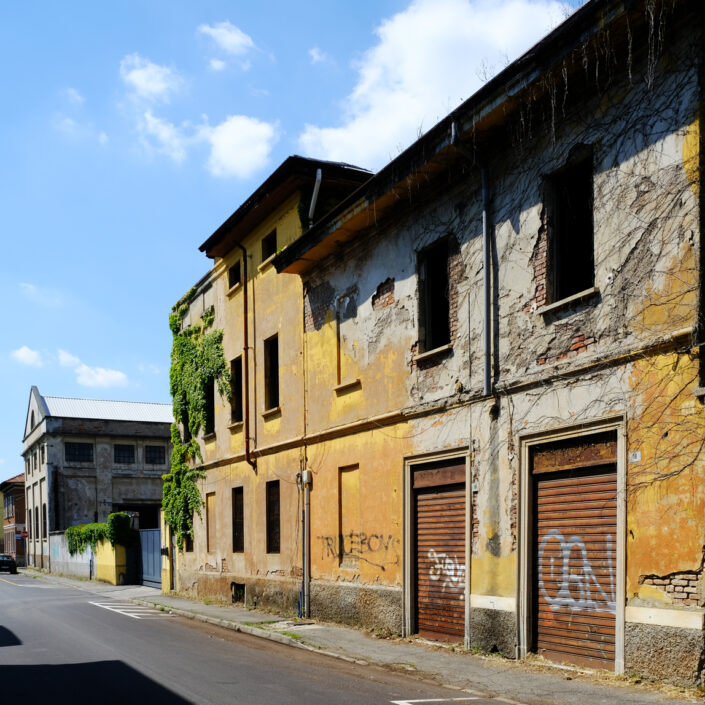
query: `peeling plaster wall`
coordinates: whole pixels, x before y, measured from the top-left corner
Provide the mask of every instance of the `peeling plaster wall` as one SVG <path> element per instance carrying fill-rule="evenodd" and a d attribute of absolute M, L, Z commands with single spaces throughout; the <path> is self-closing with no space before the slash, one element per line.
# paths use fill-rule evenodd
<path fill-rule="evenodd" d="M 444 187 L 400 201 L 393 218 L 372 227 L 307 272 L 302 285 L 287 275 L 260 274 L 256 344 L 280 325 L 295 342 L 283 364 L 282 419 L 268 428 L 258 418 L 257 443 L 290 443 L 286 448 L 258 459 L 258 476 L 240 461 L 210 471 L 203 489 L 219 496 L 218 554 L 196 565 L 204 530 L 196 528 L 197 552 L 181 561 L 183 585 L 206 589 L 223 592 L 230 577 L 246 583 L 251 595 L 268 595 L 261 581 L 275 580 L 283 604 L 291 605 L 300 572 L 297 493 L 291 485 L 303 458 L 313 473 L 311 531 L 312 611 L 340 621 L 400 625 L 404 545 L 404 460 L 445 452 L 471 455 L 472 545 L 468 593 L 485 605 L 500 601 L 503 609 L 475 608 L 470 616 L 470 643 L 511 653 L 516 641 L 520 436 L 585 425 L 602 418 L 623 419 L 626 429 L 626 597 L 629 605 L 694 611 L 703 607 L 702 565 L 705 542 L 704 411 L 693 391 L 700 383 L 692 330 L 697 324 L 699 275 L 699 179 L 698 38 L 684 18 L 657 59 L 637 46 L 630 66 L 611 66 L 611 80 L 592 75 L 572 86 L 552 121 L 528 100 L 497 139 L 489 164 L 492 238 L 492 373 L 496 396 L 482 398 L 482 208 L 478 168 L 455 169 Z M 548 311 L 551 270 L 546 224 L 544 177 L 560 168 L 577 144 L 593 145 L 595 292 Z M 420 361 L 418 253 L 442 236 L 454 243 L 449 260 L 451 351 Z M 290 538 L 277 561 L 264 554 L 261 521 L 247 512 L 263 512 L 262 482 L 276 474 L 290 484 L 281 504 Z M 241 350 L 241 302 L 225 293 L 223 278 L 230 260 L 217 264 L 216 326 L 225 328 L 226 357 Z M 243 557 L 228 553 L 228 502 L 232 485 L 246 486 L 246 527 L 255 527 Z M 359 531 L 341 532 L 341 472 L 354 467 L 359 475 Z M 241 431 L 227 428 L 224 406 L 218 410 L 216 439 L 205 445 L 207 461 L 242 451 Z M 638 639 L 627 644 L 627 659 L 656 674 L 659 668 L 635 657 Z M 371 589 L 387 591 L 381 601 L 356 598 Z M 536 109 L 532 126 L 523 119 Z M 628 623 L 628 635 L 640 629 Z"/>

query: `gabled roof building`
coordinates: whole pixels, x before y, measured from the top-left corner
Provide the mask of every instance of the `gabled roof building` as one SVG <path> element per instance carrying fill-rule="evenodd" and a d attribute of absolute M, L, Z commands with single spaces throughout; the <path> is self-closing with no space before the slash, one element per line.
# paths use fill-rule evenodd
<path fill-rule="evenodd" d="M 31 389 L 26 419 L 22 453 L 25 464 L 26 518 L 29 565 L 50 567 L 48 534 L 79 524 L 105 520 L 114 511 L 134 511 L 140 528 L 158 528 L 162 476 L 169 468 L 170 446 L 171 405 L 43 396 L 34 385 Z"/>

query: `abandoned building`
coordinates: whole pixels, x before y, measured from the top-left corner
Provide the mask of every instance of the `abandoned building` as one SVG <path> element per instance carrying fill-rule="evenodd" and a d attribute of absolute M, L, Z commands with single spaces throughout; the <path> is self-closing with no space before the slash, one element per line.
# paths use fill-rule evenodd
<path fill-rule="evenodd" d="M 175 583 L 179 589 L 309 612 L 314 617 L 457 642 L 519 658 L 535 651 L 550 659 L 694 684 L 700 680 L 704 654 L 705 438 L 705 366 L 698 361 L 703 322 L 700 174 L 703 152 L 698 120 L 705 82 L 703 7 L 692 0 L 591 0 L 375 175 L 355 172 L 364 183 L 306 221 L 314 161 L 305 188 L 288 188 L 279 171 L 201 246 L 215 266 L 182 303 L 185 328 L 208 312 L 208 323 L 223 331 L 223 354 L 230 368 L 230 399 L 211 381 L 207 389 L 206 435 L 199 437 L 205 475 L 199 485 L 205 505 L 187 552 L 177 553 Z M 322 166 L 321 188 L 344 167 Z"/>
<path fill-rule="evenodd" d="M 23 443 L 28 564 L 61 572 L 60 566 L 51 564 L 50 534 L 78 524 L 105 521 L 111 512 L 128 511 L 135 514 L 135 528 L 158 528 L 162 488 L 162 475 L 168 472 L 170 455 L 170 428 L 173 417 L 170 405 L 43 396 L 35 385 L 30 392 Z"/>
<path fill-rule="evenodd" d="M 19 474 L 0 483 L 0 496 L 3 502 L 3 544 L 0 548 L 0 553 L 8 553 L 14 557 L 18 566 L 25 566 L 25 539 L 23 535 L 25 528 L 24 518 L 25 510 L 24 475 Z"/>

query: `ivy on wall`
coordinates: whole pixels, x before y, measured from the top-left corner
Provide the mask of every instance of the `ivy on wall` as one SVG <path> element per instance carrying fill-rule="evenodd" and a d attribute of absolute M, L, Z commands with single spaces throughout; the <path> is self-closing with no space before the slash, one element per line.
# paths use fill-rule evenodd
<path fill-rule="evenodd" d="M 197 437 L 206 422 L 207 394 L 212 379 L 221 397 L 231 399 L 230 374 L 222 348 L 223 330 L 211 329 L 214 321 L 214 309 L 210 308 L 204 312 L 199 322 L 183 327 L 183 321 L 189 310 L 189 304 L 195 292 L 193 287 L 173 307 L 169 317 L 169 325 L 173 335 L 170 376 L 170 384 L 175 422 L 171 429 L 172 454 L 170 472 L 163 476 L 163 508 L 165 520 L 174 533 L 178 547 L 182 549 L 186 538 L 193 538 L 193 514 L 200 515 L 204 503 L 197 484 L 205 475 L 197 463 L 203 461 Z M 184 438 L 179 425 L 184 429 Z"/>
<path fill-rule="evenodd" d="M 113 546 L 117 544 L 127 547 L 135 544 L 138 540 L 138 533 L 131 525 L 132 519 L 128 512 L 116 512 L 109 515 L 105 523 L 100 522 L 78 525 L 67 528 L 65 532 L 69 553 L 73 555 L 81 553 L 90 545 L 95 551 L 98 543 L 108 540 Z"/>

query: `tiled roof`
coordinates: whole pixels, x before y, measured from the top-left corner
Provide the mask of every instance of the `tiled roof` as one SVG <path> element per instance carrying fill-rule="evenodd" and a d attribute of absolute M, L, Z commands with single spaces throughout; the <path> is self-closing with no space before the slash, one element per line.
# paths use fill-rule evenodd
<path fill-rule="evenodd" d="M 172 405 L 166 404 L 69 398 L 59 397 L 43 396 L 50 416 L 56 417 L 148 422 L 173 423 Z"/>

